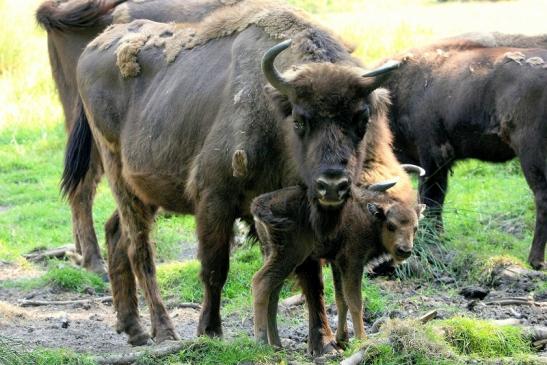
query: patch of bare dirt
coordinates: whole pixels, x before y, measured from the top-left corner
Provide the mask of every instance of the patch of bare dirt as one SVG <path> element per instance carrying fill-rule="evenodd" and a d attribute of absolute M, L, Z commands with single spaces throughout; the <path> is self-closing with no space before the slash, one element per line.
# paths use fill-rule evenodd
<path fill-rule="evenodd" d="M 20 299 L 52 301 L 98 298 L 99 294 L 80 294 L 61 292 L 51 288 L 29 291 L 12 288 L 0 289 L 0 335 L 23 344 L 27 348 L 41 347 L 52 348 L 67 348 L 79 353 L 101 354 L 127 352 L 133 350 L 126 342 L 126 336 L 115 332 L 115 315 L 111 302 L 31 307 L 20 307 Z M 430 310 L 437 310 L 437 318 L 448 318 L 458 315 L 469 315 L 493 320 L 516 319 L 523 325 L 545 325 L 547 321 L 547 308 L 533 305 L 488 305 L 489 301 L 518 295 L 538 301 L 545 301 L 533 293 L 534 285 L 522 284 L 546 279 L 545 274 L 524 270 L 515 275 L 503 276 L 508 272 L 501 270 L 497 277 L 496 284 L 488 288 L 489 292 L 482 300 L 466 299 L 459 293 L 461 288 L 456 281 L 442 280 L 438 282 L 400 281 L 381 278 L 373 279 L 388 302 L 386 311 L 372 316 L 369 311 L 365 311 L 367 332 L 373 332 L 382 318 L 418 318 Z M 279 329 L 283 344 L 290 351 L 305 353 L 307 346 L 307 315 L 305 305 L 298 305 L 287 308 L 280 305 L 278 321 Z M 190 339 L 195 337 L 199 313 L 198 309 L 186 308 L 177 308 L 177 303 L 169 300 L 168 309 L 181 339 Z M 251 309 L 242 309 L 224 317 L 223 327 L 225 338 L 231 338 L 244 334 L 252 336 L 253 321 Z M 337 314 L 335 304 L 328 304 L 329 323 L 336 330 Z M 143 324 L 149 328 L 149 313 L 142 299 L 140 305 Z M 28 271 L 16 268 L 11 265 L 11 280 L 18 275 L 29 275 Z M 0 267 L 0 274 L 9 271 L 3 263 Z"/>

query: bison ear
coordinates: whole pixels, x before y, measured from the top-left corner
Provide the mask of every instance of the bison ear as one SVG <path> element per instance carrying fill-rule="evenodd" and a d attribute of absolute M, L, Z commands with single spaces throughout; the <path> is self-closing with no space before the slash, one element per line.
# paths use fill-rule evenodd
<path fill-rule="evenodd" d="M 272 103 L 276 112 L 277 112 L 280 117 L 284 119 L 288 117 L 292 114 L 292 106 L 287 96 L 280 93 L 280 92 L 270 85 L 266 85 L 264 88 L 266 94 Z"/>
<path fill-rule="evenodd" d="M 367 203 L 367 208 L 370 214 L 375 218 L 383 222 L 386 218 L 384 210 L 381 206 L 375 203 Z"/>
<path fill-rule="evenodd" d="M 424 218 L 424 214 L 423 214 L 426 209 L 426 205 L 424 204 L 418 204 L 416 209 L 417 211 L 418 219 L 420 220 Z"/>

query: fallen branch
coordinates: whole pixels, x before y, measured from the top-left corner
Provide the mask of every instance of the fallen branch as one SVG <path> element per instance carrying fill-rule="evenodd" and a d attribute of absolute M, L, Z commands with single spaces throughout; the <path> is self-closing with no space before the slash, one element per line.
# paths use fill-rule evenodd
<path fill-rule="evenodd" d="M 135 362 L 144 355 L 152 356 L 157 358 L 166 356 L 177 352 L 190 344 L 190 341 L 165 341 L 160 344 L 151 346 L 145 346 L 141 347 L 136 351 L 114 354 L 110 354 L 102 356 L 96 356 L 92 358 L 99 364 L 104 365 L 108 364 L 115 365 L 121 365 L 130 364 Z"/>
<path fill-rule="evenodd" d="M 491 300 L 483 303 L 487 305 L 499 305 L 503 306 L 508 305 L 527 305 L 541 307 L 547 307 L 547 302 L 541 302 L 535 301 L 531 298 L 525 297 L 510 297 L 506 298 L 503 298 Z"/>
<path fill-rule="evenodd" d="M 424 324 L 437 317 L 438 312 L 436 311 L 438 310 L 432 310 L 419 318 L 419 321 L 423 324 Z"/>
<path fill-rule="evenodd" d="M 539 350 L 546 346 L 547 344 L 547 339 L 542 339 L 544 340 L 539 340 L 532 343 L 533 347 L 538 350 Z"/>
<path fill-rule="evenodd" d="M 32 252 L 28 254 L 22 255 L 29 261 L 36 262 L 40 262 L 48 259 L 55 258 L 62 258 L 66 257 L 71 253 L 75 252 L 75 245 L 66 245 L 58 248 Z"/>
<path fill-rule="evenodd" d="M 301 294 L 297 294 L 285 299 L 281 303 L 282 306 L 287 308 L 301 305 L 305 303 L 305 296 Z"/>
<path fill-rule="evenodd" d="M 18 302 L 21 307 L 47 306 L 52 305 L 65 305 L 80 304 L 101 303 L 112 302 L 112 296 L 107 296 L 103 297 L 86 299 L 75 300 L 57 301 L 50 301 L 28 300 L 19 300 Z"/>

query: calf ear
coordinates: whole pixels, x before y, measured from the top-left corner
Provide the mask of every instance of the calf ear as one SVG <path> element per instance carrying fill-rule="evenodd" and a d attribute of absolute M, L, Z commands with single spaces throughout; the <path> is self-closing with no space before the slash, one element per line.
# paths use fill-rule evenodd
<path fill-rule="evenodd" d="M 275 111 L 283 120 L 292 114 L 292 106 L 287 96 L 280 93 L 280 92 L 270 85 L 266 85 L 264 88 L 266 94 L 273 106 Z"/>
<path fill-rule="evenodd" d="M 367 203 L 367 208 L 370 214 L 375 218 L 381 221 L 385 220 L 386 216 L 385 215 L 384 209 L 379 205 L 375 203 Z"/>
<path fill-rule="evenodd" d="M 418 219 L 420 220 L 424 218 L 424 214 L 423 214 L 426 209 L 426 205 L 424 204 L 418 204 L 416 209 L 417 211 Z"/>

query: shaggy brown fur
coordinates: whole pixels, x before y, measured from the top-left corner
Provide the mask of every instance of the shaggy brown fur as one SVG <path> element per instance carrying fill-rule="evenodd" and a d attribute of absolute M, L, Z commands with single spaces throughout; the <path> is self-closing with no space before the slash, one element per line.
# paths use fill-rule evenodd
<path fill-rule="evenodd" d="M 61 100 L 65 117 L 65 130 L 70 131 L 78 118 L 77 93 L 75 70 L 78 58 L 87 44 L 103 31 L 106 26 L 113 22 L 109 11 L 114 8 L 115 13 L 119 7 L 123 7 L 132 19 L 146 18 L 158 21 L 171 21 L 188 22 L 197 21 L 215 9 L 225 5 L 226 1 L 210 0 L 136 0 L 125 3 L 121 0 L 66 0 L 52 1 L 48 0 L 43 2 L 37 10 L 36 15 L 37 21 L 47 31 L 49 56 L 52 72 Z M 74 241 L 78 251 L 83 257 L 82 266 L 88 270 L 98 273 L 106 277 L 106 273 L 100 252 L 93 224 L 92 206 L 97 184 L 103 174 L 103 170 L 98 154 L 93 146 L 94 151 L 91 156 L 90 168 L 86 177 L 69 197 L 72 216 Z"/>
<path fill-rule="evenodd" d="M 278 296 L 284 280 L 290 273 L 295 272 L 301 284 L 304 278 L 315 278 L 319 283 L 321 275 L 319 259 L 327 259 L 332 265 L 338 311 L 338 327 L 336 338 L 339 345 L 343 345 L 348 339 L 346 320 L 348 307 L 352 316 L 356 337 L 361 338 L 365 336 L 362 312 L 361 281 L 365 264 L 387 253 L 396 261 L 404 260 L 410 254 L 422 206 L 409 207 L 383 193 L 370 192 L 362 188 L 344 208 L 338 229 L 327 237 L 316 231 L 309 222 L 310 212 L 305 191 L 297 186 L 258 196 L 253 202 L 251 210 L 254 216 L 256 227 L 265 255 L 264 265 L 253 278 L 253 287 L 255 336 L 277 346 L 281 345 L 276 324 L 276 317 Z M 315 334 L 312 326 L 321 325 L 321 332 L 328 334 L 323 338 L 323 348 L 314 347 L 311 339 L 308 348 L 313 355 L 320 355 L 322 350 L 336 347 L 327 319 L 323 299 L 323 284 L 312 294 L 305 284 L 302 288 L 308 302 L 308 310 L 310 317 L 310 338 Z"/>
<path fill-rule="evenodd" d="M 455 161 L 470 158 L 493 162 L 504 162 L 518 156 L 527 182 L 534 193 L 536 208 L 536 224 L 534 237 L 528 260 L 534 268 L 542 268 L 545 264 L 545 246 L 547 239 L 547 146 L 545 142 L 547 135 L 545 105 L 547 101 L 547 92 L 544 86 L 547 82 L 547 50 L 535 48 L 498 48 L 486 47 L 480 42 L 463 38 L 455 38 L 437 42 L 426 47 L 411 50 L 400 57 L 406 61 L 391 80 L 388 86 L 392 94 L 391 124 L 394 134 L 397 157 L 403 162 L 416 163 L 425 168 L 429 175 L 420 182 L 420 193 L 422 200 L 429 205 L 428 211 L 437 222 L 438 227 L 442 229 L 441 213 L 448 184 L 448 174 Z M 508 36 L 498 34 L 490 45 L 541 45 L 545 36 L 534 37 Z"/>
<path fill-rule="evenodd" d="M 188 23 L 168 24 L 137 20 L 131 23 L 129 27 L 118 25 L 113 25 L 105 32 L 97 37 L 89 46 L 105 50 L 117 43 L 118 66 L 122 75 L 126 77 L 134 77 L 139 74 L 140 68 L 137 62 L 137 56 L 142 47 L 155 47 L 163 49 L 166 62 L 171 63 L 183 49 L 192 49 L 209 41 L 231 35 L 253 25 L 260 27 L 273 39 L 294 38 L 304 31 L 311 29 L 325 31 L 304 13 L 295 9 L 287 7 L 285 3 L 277 1 L 249 0 L 243 0 L 232 3 L 233 5 L 218 8 L 198 23 Z M 350 47 L 346 46 L 349 52 Z M 341 40 L 336 40 L 342 44 Z"/>
<path fill-rule="evenodd" d="M 138 78 L 123 78 L 115 64 L 121 57 L 134 67 L 134 48 L 119 52 L 123 37 L 140 32 L 143 27 L 154 27 L 154 22 L 136 21 L 107 29 L 100 39 L 112 41 L 112 46 L 98 42 L 88 46 L 79 59 L 77 71 L 79 92 L 89 120 L 79 119 L 88 128 L 74 128 L 75 133 L 92 134 L 98 144 L 109 181 L 117 201 L 123 233 L 113 249 L 119 252 L 111 263 L 111 276 L 120 329 L 129 334 L 130 343 L 142 344 L 148 336 L 140 326 L 133 306 L 135 293 L 125 289 L 131 287 L 115 280 L 113 276 L 130 277 L 120 272 L 130 266 L 145 293 L 152 317 L 152 332 L 160 340 L 176 337 L 158 295 L 153 261 L 148 235 L 154 211 L 159 207 L 176 212 L 196 215 L 204 298 L 197 334 L 215 336 L 222 334 L 220 314 L 221 291 L 227 277 L 233 222 L 237 217 L 250 220 L 249 203 L 256 195 L 299 183 L 306 186 L 313 225 L 327 231 L 339 221 L 339 212 L 349 197 L 351 181 L 357 179 L 362 164 L 361 145 L 367 123 L 384 112 L 370 94 L 388 78 L 389 66 L 364 78 L 360 65 L 331 34 L 312 26 L 295 35 L 292 46 L 277 59 L 276 66 L 289 71 L 281 74 L 272 67 L 275 55 L 290 45 L 286 42 L 280 44 L 262 27 L 254 25 L 221 38 L 212 39 L 190 50 L 183 49 L 166 68 L 165 56 L 153 44 L 139 46 L 137 60 L 141 71 Z M 240 147 L 240 135 L 246 135 L 249 173 L 242 177 L 233 177 L 232 156 Z M 311 337 L 318 352 L 322 349 L 325 335 L 321 324 L 311 327 L 320 331 Z M 79 157 L 67 161 L 67 171 L 75 171 L 90 152 L 82 149 Z M 159 27 L 148 39 L 170 38 L 172 34 Z M 66 175 L 72 177 L 66 191 L 76 187 L 83 176 Z M 264 55 L 262 68 L 258 61 Z"/>

